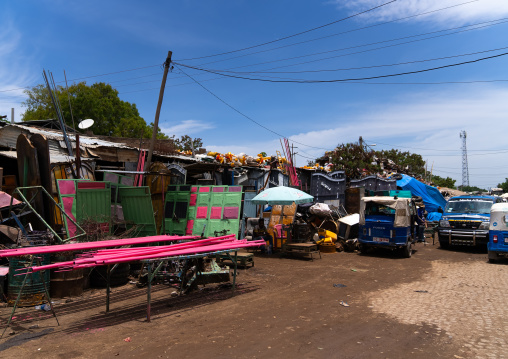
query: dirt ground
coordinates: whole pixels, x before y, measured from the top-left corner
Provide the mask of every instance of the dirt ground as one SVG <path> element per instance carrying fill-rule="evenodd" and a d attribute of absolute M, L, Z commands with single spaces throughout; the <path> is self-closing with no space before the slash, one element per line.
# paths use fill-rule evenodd
<path fill-rule="evenodd" d="M 25 307 L 16 312 L 16 318 L 0 342 L 0 358 L 108 358 L 116 356 L 126 358 L 219 358 L 456 358 L 491 357 L 489 341 L 482 347 L 483 339 L 475 340 L 475 313 L 482 310 L 483 298 L 479 298 L 480 303 L 468 303 L 472 321 L 456 321 L 462 311 L 459 303 L 457 312 L 450 312 L 449 298 L 461 299 L 462 288 L 470 291 L 463 294 L 474 297 L 485 289 L 453 283 L 455 270 L 477 266 L 488 276 L 494 268 L 506 274 L 507 265 L 488 264 L 486 252 L 440 250 L 438 244 L 417 244 L 413 258 L 405 259 L 392 252 L 378 251 L 365 255 L 354 253 L 323 254 L 321 259 L 309 260 L 256 254 L 254 267 L 239 270 L 236 293 L 233 297 L 230 287 L 211 285 L 181 297 L 171 297 L 174 288 L 161 284 L 153 287 L 151 323 L 146 322 L 146 289 L 130 284 L 112 289 L 111 313 L 105 314 L 105 290 L 89 290 L 69 303 L 59 299 L 55 306 L 60 327 L 50 313 Z M 2 329 L 10 313 L 11 308 L 2 308 L 0 314 Z M 503 329 L 508 324 L 504 321 L 491 325 L 490 330 Z M 469 280 L 467 274 L 460 280 L 467 284 Z M 506 289 L 492 288 L 495 293 Z M 484 278 L 478 278 L 479 283 L 485 283 Z M 499 350 L 504 350 L 502 342 Z"/>

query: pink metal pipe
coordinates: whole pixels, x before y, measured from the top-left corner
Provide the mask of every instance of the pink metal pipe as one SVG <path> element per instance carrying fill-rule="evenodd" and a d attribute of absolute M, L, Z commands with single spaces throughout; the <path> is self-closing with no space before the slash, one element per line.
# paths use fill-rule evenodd
<path fill-rule="evenodd" d="M 78 251 L 91 249 L 112 247 L 129 245 L 144 244 L 177 240 L 190 240 L 200 238 L 197 236 L 174 236 L 161 235 L 157 236 L 145 237 L 122 239 L 103 241 L 78 243 L 72 244 L 54 245 L 50 246 L 30 247 L 15 249 L 0 250 L 0 257 L 9 257 L 25 255 L 41 254 L 68 251 Z"/>
<path fill-rule="evenodd" d="M 165 246 L 163 247 L 132 248 L 132 250 L 114 253 L 106 253 L 96 254 L 84 257 L 79 257 L 72 261 L 57 263 L 53 264 L 56 266 L 62 264 L 68 265 L 86 263 L 99 261 L 103 259 L 114 258 L 119 258 L 141 256 L 147 254 L 154 254 L 164 252 L 169 252 L 179 250 L 187 249 L 192 250 L 192 248 L 202 248 L 207 246 L 196 246 L 188 245 L 174 248 Z M 225 243 L 216 243 L 211 242 L 210 245 L 221 244 Z M 220 241 L 224 242 L 224 240 Z"/>
<path fill-rule="evenodd" d="M 189 249 L 175 250 L 177 251 L 162 252 L 154 254 L 134 257 L 117 258 L 113 258 L 96 262 L 96 263 L 111 264 L 134 261 L 144 259 L 154 259 L 167 257 L 172 256 L 182 256 L 202 253 L 211 252 L 231 250 L 239 248 L 250 247 L 255 246 L 266 245 L 266 242 L 262 241 L 252 241 L 248 243 L 236 243 L 228 246 L 224 245 L 215 245 L 197 248 Z"/>
<path fill-rule="evenodd" d="M 138 254 L 168 251 L 179 249 L 188 248 L 193 248 L 202 246 L 206 245 L 210 245 L 233 242 L 235 239 L 224 239 L 215 241 L 216 240 L 209 241 L 200 245 L 195 244 L 192 242 L 177 244 L 166 246 L 142 247 L 138 247 L 124 248 L 120 250 L 102 251 L 99 253 L 92 253 L 88 252 L 77 256 L 75 260 L 87 259 L 92 258 L 98 258 L 106 256 L 132 254 Z"/>
<path fill-rule="evenodd" d="M 227 238 L 216 241 L 212 238 L 207 240 L 211 244 L 204 246 L 198 246 L 194 244 L 196 242 L 191 242 L 183 243 L 167 246 L 139 247 L 125 248 L 125 251 L 118 253 L 109 254 L 105 253 L 100 255 L 94 254 L 84 258 L 83 257 L 70 261 L 55 263 L 42 266 L 36 268 L 42 268 L 38 270 L 44 270 L 65 267 L 71 267 L 77 265 L 83 265 L 88 263 L 92 263 L 113 258 L 136 258 L 147 254 L 154 255 L 158 253 L 167 253 L 179 250 L 192 250 L 192 248 L 206 248 L 219 245 L 233 245 L 233 242 L 241 242 L 231 238 Z"/>
<path fill-rule="evenodd" d="M 157 246 L 154 248 L 173 247 L 191 245 L 196 246 L 209 243 L 220 241 L 230 241 L 235 240 L 234 235 L 227 237 L 217 237 L 199 240 L 194 241 L 190 242 L 178 243 L 167 245 L 161 246 Z M 96 254 L 109 253 L 119 253 L 130 250 L 137 249 L 142 249 L 147 250 L 151 247 L 130 247 L 128 248 L 124 248 L 102 249 L 100 250 L 87 252 L 82 254 L 83 255 L 93 254 L 98 253 Z"/>
<path fill-rule="evenodd" d="M 137 257 L 133 258 L 121 259 L 123 258 L 116 259 L 112 259 L 107 262 L 101 261 L 94 264 L 90 263 L 82 266 L 80 265 L 73 266 L 71 269 L 87 268 L 91 266 L 100 266 L 108 264 L 113 264 L 127 262 L 137 261 L 147 259 L 159 259 L 190 255 L 202 253 L 210 253 L 226 251 L 231 251 L 236 250 L 241 248 L 254 247 L 266 244 L 263 240 L 262 243 L 254 243 L 250 242 L 246 244 L 236 245 L 236 246 L 214 251 L 206 250 L 198 252 L 189 252 L 176 254 L 175 252 L 167 253 L 167 255 L 163 256 L 160 254 L 155 256 L 155 258 Z"/>
<path fill-rule="evenodd" d="M 104 259 L 129 257 L 140 256 L 146 254 L 154 254 L 162 252 L 169 252 L 177 250 L 196 248 L 201 247 L 193 244 L 195 242 L 188 242 L 169 246 L 137 247 L 125 248 L 125 251 L 111 254 L 104 253 L 98 254 L 92 254 L 86 257 L 80 257 L 71 261 L 61 262 L 45 265 L 42 270 L 58 268 L 96 262 Z M 216 244 L 232 242 L 229 238 L 216 241 L 210 241 L 211 244 Z"/>
<path fill-rule="evenodd" d="M 113 256 L 107 259 L 103 258 L 97 261 L 93 262 L 75 264 L 59 263 L 41 266 L 37 267 L 37 266 L 32 267 L 33 272 L 54 268 L 55 265 L 61 265 L 56 268 L 62 268 L 62 267 L 75 269 L 93 266 L 99 266 L 108 264 L 112 264 L 136 261 L 147 259 L 152 259 L 190 255 L 201 253 L 210 253 L 220 251 L 230 251 L 241 248 L 252 247 L 257 247 L 265 244 L 264 240 L 258 241 L 238 241 L 229 245 L 220 245 L 204 246 L 199 248 L 185 249 L 180 250 L 141 255 L 129 257 L 121 257 Z"/>
<path fill-rule="evenodd" d="M 169 251 L 179 249 L 199 247 L 198 241 L 194 241 L 192 242 L 187 242 L 164 246 L 138 247 L 134 247 L 124 248 L 119 252 L 108 253 L 108 249 L 100 253 L 85 253 L 85 255 L 77 256 L 76 259 L 69 261 L 49 264 L 47 269 L 58 268 L 62 265 L 68 265 L 79 264 L 96 261 L 102 258 L 108 258 L 112 256 L 118 256 L 122 257 L 140 255 L 147 253 L 153 254 L 154 253 Z M 231 242 L 235 240 L 234 238 L 228 238 L 216 240 L 215 238 L 212 238 L 200 241 L 201 245 L 206 244 L 208 245 Z M 18 271 L 24 270 L 26 268 L 19 268 Z"/>

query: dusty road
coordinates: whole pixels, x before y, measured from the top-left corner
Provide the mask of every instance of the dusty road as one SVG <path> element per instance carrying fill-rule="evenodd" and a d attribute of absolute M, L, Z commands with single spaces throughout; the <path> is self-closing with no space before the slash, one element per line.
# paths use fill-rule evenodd
<path fill-rule="evenodd" d="M 14 334 L 0 340 L 0 358 L 108 358 L 112 357 L 137 358 L 275 358 L 503 358 L 507 347 L 508 311 L 505 300 L 508 294 L 508 264 L 489 264 L 485 253 L 440 250 L 438 246 L 418 244 L 416 253 L 409 259 L 403 259 L 390 252 L 377 252 L 366 255 L 351 253 L 322 254 L 322 258 L 312 261 L 286 258 L 255 256 L 255 267 L 239 271 L 239 289 L 233 298 L 230 289 L 211 287 L 181 297 L 171 298 L 172 288 L 162 285 L 155 286 L 151 323 L 146 322 L 146 292 L 129 285 L 113 289 L 111 312 L 105 315 L 105 295 L 103 290 L 89 291 L 70 303 L 58 303 L 56 307 L 61 326 L 47 313 L 25 308 L 20 311 L 13 326 Z M 3 325 L 11 310 L 3 307 L 0 314 Z"/>

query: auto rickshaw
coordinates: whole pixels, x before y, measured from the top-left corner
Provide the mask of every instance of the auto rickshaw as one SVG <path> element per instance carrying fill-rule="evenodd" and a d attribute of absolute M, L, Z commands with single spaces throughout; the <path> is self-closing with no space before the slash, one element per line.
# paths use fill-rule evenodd
<path fill-rule="evenodd" d="M 490 213 L 489 241 L 487 245 L 489 262 L 495 262 L 502 258 L 508 258 L 508 203 L 497 203 L 492 205 Z"/>
<path fill-rule="evenodd" d="M 394 250 L 400 250 L 402 255 L 407 258 L 411 257 L 416 236 L 415 235 L 416 228 L 415 224 L 416 212 L 416 207 L 414 201 L 410 198 L 399 198 L 396 196 L 375 196 L 362 198 L 360 204 L 359 241 L 360 252 L 364 253 L 371 247 L 386 248 Z"/>

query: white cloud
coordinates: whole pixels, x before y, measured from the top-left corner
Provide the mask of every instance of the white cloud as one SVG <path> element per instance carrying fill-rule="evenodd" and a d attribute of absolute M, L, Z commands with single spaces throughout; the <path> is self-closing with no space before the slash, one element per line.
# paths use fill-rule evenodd
<path fill-rule="evenodd" d="M 464 129 L 467 133 L 468 161 L 471 185 L 482 187 L 493 187 L 508 177 L 508 170 L 499 165 L 508 153 L 492 153 L 508 149 L 505 130 L 508 115 L 507 88 L 467 88 L 461 87 L 453 91 L 425 92 L 403 98 L 391 105 L 369 109 L 355 118 L 347 118 L 347 125 L 332 126 L 329 130 L 311 132 L 292 136 L 291 139 L 308 144 L 333 144 L 357 141 L 360 135 L 371 143 L 377 143 L 377 148 L 387 149 L 399 146 L 399 150 L 422 154 L 430 169 L 434 163 L 434 173 L 443 177 L 451 177 L 457 180 L 457 184 L 461 184 L 462 142 L 458 134 Z M 310 149 L 306 151 L 316 155 L 320 154 L 319 150 Z M 336 123 L 345 122 L 339 118 Z"/>
<path fill-rule="evenodd" d="M 429 14 L 413 18 L 409 21 L 429 21 L 443 23 L 465 23 L 480 20 L 500 18 L 508 14 L 508 1 L 504 0 L 479 0 L 477 1 L 454 7 L 446 10 L 434 12 Z M 387 21 L 413 15 L 418 13 L 427 12 L 468 2 L 465 0 L 400 0 L 363 15 L 361 17 L 381 21 Z M 341 8 L 345 8 L 349 10 L 353 13 L 360 12 L 387 2 L 386 0 L 335 0 L 334 2 Z"/>
<path fill-rule="evenodd" d="M 448 90 L 434 91 L 430 90 L 398 98 L 388 105 L 365 106 L 364 112 L 348 118 L 339 117 L 322 119 L 316 118 L 315 122 L 325 122 L 329 124 L 329 129 L 302 133 L 291 136 L 290 140 L 317 147 L 332 149 L 340 143 L 356 142 L 361 135 L 368 143 L 377 145 L 374 149 L 387 149 L 396 148 L 402 151 L 421 154 L 427 162 L 429 171 L 433 165 L 434 174 L 455 179 L 457 185 L 461 185 L 462 141 L 459 136 L 462 129 L 467 132 L 468 161 L 471 185 L 476 185 L 483 188 L 494 187 L 508 176 L 508 169 L 504 166 L 508 153 L 492 153 L 497 152 L 508 151 L 506 128 L 508 117 L 508 88 L 486 87 L 465 87 L 461 86 Z M 245 152 L 254 156 L 261 150 L 273 155 L 281 147 L 278 140 L 269 141 L 249 142 L 242 146 L 235 144 L 207 145 L 207 149 L 223 152 Z M 324 150 L 308 147 L 295 143 L 295 152 L 307 157 L 317 157 L 323 155 Z M 299 166 L 306 164 L 307 158 L 297 156 L 297 162 Z"/>
<path fill-rule="evenodd" d="M 192 135 L 201 133 L 207 130 L 212 129 L 215 127 L 213 124 L 201 121 L 195 120 L 185 120 L 180 123 L 173 126 L 168 127 L 164 127 L 164 125 L 160 125 L 161 131 L 170 136 L 174 135 L 177 137 L 184 135 Z"/>

